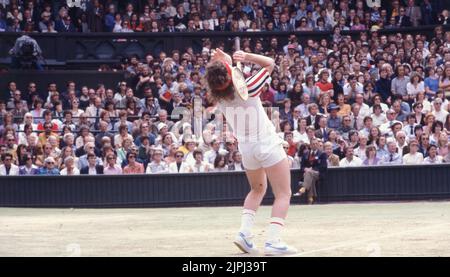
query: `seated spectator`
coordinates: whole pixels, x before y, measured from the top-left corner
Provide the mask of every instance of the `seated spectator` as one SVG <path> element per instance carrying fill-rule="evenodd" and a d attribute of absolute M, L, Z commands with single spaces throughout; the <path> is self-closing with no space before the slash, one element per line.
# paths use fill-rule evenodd
<path fill-rule="evenodd" d="M 356 156 L 353 155 L 353 151 L 354 151 L 352 147 L 346 147 L 344 151 L 345 155 L 345 156 L 340 162 L 340 167 L 350 167 L 361 166 L 362 164 L 362 162 L 360 158 Z"/>
<path fill-rule="evenodd" d="M 407 165 L 411 165 L 422 164 L 424 159 L 422 153 L 418 152 L 419 148 L 419 145 L 417 141 L 415 140 L 411 140 L 409 146 L 409 153 L 405 154 L 403 157 L 403 164 Z"/>
<path fill-rule="evenodd" d="M 443 160 L 443 159 L 441 156 L 437 155 L 437 146 L 432 144 L 427 148 L 428 156 L 423 160 L 423 164 L 441 164 Z"/>
<path fill-rule="evenodd" d="M 143 174 L 144 172 L 144 168 L 142 164 L 136 161 L 137 157 L 136 154 L 130 152 L 130 153 L 127 154 L 127 157 L 128 165 L 124 167 L 123 172 L 123 174 Z"/>
<path fill-rule="evenodd" d="M 112 154 L 108 154 L 106 157 L 106 161 L 107 163 L 103 171 L 105 175 L 120 175 L 123 173 L 122 169 L 117 163 L 117 158 L 115 154 L 113 152 Z"/>
<path fill-rule="evenodd" d="M 1 159 L 2 157 L 2 162 L 4 163 L 0 165 L 0 176 L 15 176 L 19 175 L 19 167 L 14 164 L 13 161 L 13 155 L 9 153 L 3 153 Z"/>
<path fill-rule="evenodd" d="M 226 160 L 224 155 L 218 154 L 215 158 L 214 162 L 213 166 L 214 165 L 213 171 L 216 172 L 227 172 L 228 170 L 228 168 L 226 164 Z"/>
<path fill-rule="evenodd" d="M 196 150 L 193 152 L 193 156 L 195 160 L 195 162 L 191 165 L 192 171 L 197 173 L 206 172 L 212 171 L 213 167 L 212 164 L 209 163 L 204 161 L 203 158 L 203 154 L 201 150 Z"/>
<path fill-rule="evenodd" d="M 88 162 L 86 166 L 82 168 L 81 168 L 80 172 L 81 174 L 90 175 L 99 175 L 103 174 L 104 169 L 102 165 L 98 164 L 98 158 L 92 153 L 88 153 L 87 156 L 87 160 Z"/>
<path fill-rule="evenodd" d="M 233 161 L 232 163 L 228 165 L 228 170 L 231 171 L 242 171 L 246 169 L 242 163 L 242 154 L 238 151 L 234 151 L 231 156 Z"/>
<path fill-rule="evenodd" d="M 89 156 L 94 156 L 96 161 L 96 165 L 103 165 L 103 164 L 102 160 L 98 157 L 96 156 L 95 151 L 95 145 L 93 142 L 89 142 L 84 145 L 84 150 L 86 154 L 83 155 L 79 157 L 78 166 L 77 168 L 83 169 L 84 168 L 89 164 L 90 160 L 89 161 Z"/>
<path fill-rule="evenodd" d="M 323 152 L 319 149 L 319 143 L 317 139 L 312 139 L 310 143 L 311 149 L 304 154 L 301 161 L 301 172 L 303 176 L 303 183 L 298 193 L 300 195 L 307 193 L 308 204 L 313 204 L 317 196 L 316 185 L 320 178 L 326 172 L 327 168 L 327 154 Z"/>
<path fill-rule="evenodd" d="M 362 165 L 368 166 L 377 165 L 381 164 L 381 160 L 378 158 L 377 157 L 377 151 L 375 146 L 371 145 L 370 145 L 366 148 L 365 153 L 366 151 L 365 155 L 366 157 L 363 162 Z"/>
<path fill-rule="evenodd" d="M 45 158 L 44 162 L 44 166 L 39 169 L 38 175 L 60 175 L 60 173 L 58 169 L 56 167 L 56 162 L 54 158 L 50 156 L 50 157 Z"/>
<path fill-rule="evenodd" d="M 19 175 L 38 175 L 39 171 L 39 167 L 36 166 L 33 162 L 33 158 L 31 154 L 27 154 L 25 157 L 25 164 L 19 168 Z"/>
<path fill-rule="evenodd" d="M 193 172 L 193 171 L 190 165 L 187 163 L 183 161 L 184 156 L 184 152 L 180 150 L 177 150 L 175 153 L 175 161 L 170 164 L 169 165 L 168 173 L 189 173 Z"/>
<path fill-rule="evenodd" d="M 327 163 L 328 167 L 338 167 L 340 160 L 338 155 L 333 154 L 333 144 L 330 142 L 326 142 L 323 147 L 324 151 L 327 155 Z"/>
<path fill-rule="evenodd" d="M 78 168 L 77 169 L 75 165 L 75 161 L 74 157 L 70 156 L 69 156 L 64 159 L 64 169 L 61 170 L 60 175 L 80 175 L 80 172 Z"/>
<path fill-rule="evenodd" d="M 167 173 L 168 171 L 168 167 L 167 163 L 163 160 L 163 149 L 160 147 L 156 147 L 153 151 L 152 160 L 147 166 L 146 173 L 148 174 Z"/>
<path fill-rule="evenodd" d="M 388 153 L 383 157 L 382 162 L 383 165 L 399 165 L 403 163 L 401 155 L 397 153 L 398 149 L 397 148 L 397 144 L 395 140 L 394 139 L 390 139 L 387 143 L 387 149 Z"/>

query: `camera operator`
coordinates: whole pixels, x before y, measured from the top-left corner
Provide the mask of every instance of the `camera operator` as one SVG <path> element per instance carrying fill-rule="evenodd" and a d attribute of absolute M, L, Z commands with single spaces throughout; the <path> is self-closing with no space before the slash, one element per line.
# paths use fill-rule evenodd
<path fill-rule="evenodd" d="M 39 70 L 44 70 L 42 63 L 43 58 L 42 56 L 42 52 L 36 40 L 32 38 L 25 34 L 16 40 L 14 47 L 9 51 L 9 54 L 12 55 L 12 68 L 21 69 L 29 68 L 33 68 Z"/>

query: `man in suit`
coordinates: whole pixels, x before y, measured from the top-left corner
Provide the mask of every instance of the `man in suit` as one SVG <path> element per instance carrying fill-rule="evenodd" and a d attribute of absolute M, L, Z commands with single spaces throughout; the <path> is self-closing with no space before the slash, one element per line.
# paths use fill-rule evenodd
<path fill-rule="evenodd" d="M 313 125 L 315 130 L 319 129 L 319 123 L 321 116 L 318 112 L 318 108 L 317 104 L 313 103 L 312 103 L 308 105 L 308 108 L 309 116 L 306 117 L 307 125 L 308 126 L 309 126 Z"/>
<path fill-rule="evenodd" d="M 422 14 L 421 9 L 420 7 L 415 5 L 415 1 L 413 0 L 408 0 L 407 2 L 407 6 L 405 9 L 405 15 L 409 17 L 413 27 L 418 27 L 422 19 Z"/>
<path fill-rule="evenodd" d="M 175 25 L 175 22 L 173 17 L 169 17 L 171 18 L 168 18 L 167 25 L 164 29 L 164 32 L 178 32 L 178 30 Z"/>
<path fill-rule="evenodd" d="M 229 31 L 230 29 L 230 27 L 228 23 L 227 25 L 226 19 L 227 18 L 223 16 L 219 18 L 219 23 L 218 25 L 214 27 L 214 31 Z"/>
<path fill-rule="evenodd" d="M 12 163 L 13 157 L 13 155 L 9 153 L 5 153 L 2 157 L 3 164 L 1 165 L 0 166 L 0 176 L 14 176 L 19 175 L 19 167 Z"/>
<path fill-rule="evenodd" d="M 282 31 L 290 31 L 288 32 L 294 31 L 294 27 L 289 21 L 288 15 L 286 14 L 282 14 L 280 17 L 280 23 L 279 30 Z"/>
<path fill-rule="evenodd" d="M 399 10 L 399 15 L 395 17 L 396 25 L 398 27 L 409 27 L 412 25 L 410 19 L 406 14 L 405 8 L 403 7 L 402 6 Z"/>
<path fill-rule="evenodd" d="M 310 140 L 310 150 L 303 155 L 301 165 L 301 171 L 303 175 L 303 184 L 299 191 L 299 196 L 306 192 L 308 193 L 308 203 L 311 204 L 314 202 L 314 198 L 317 197 L 316 185 L 320 178 L 326 172 L 327 168 L 327 154 L 319 150 L 319 141 L 314 138 Z"/>
<path fill-rule="evenodd" d="M 103 166 L 99 164 L 96 164 L 97 157 L 93 153 L 89 153 L 88 155 L 87 153 L 88 165 L 84 167 L 80 170 L 80 174 L 91 175 L 98 175 L 103 174 Z"/>
<path fill-rule="evenodd" d="M 328 141 L 328 134 L 330 130 L 327 126 L 327 118 L 323 116 L 321 116 L 319 122 L 319 127 L 316 131 L 315 133 L 315 137 L 322 140 L 324 142 Z"/>
<path fill-rule="evenodd" d="M 68 16 L 63 17 L 62 19 L 58 20 L 55 21 L 55 29 L 58 33 L 71 32 L 75 32 L 77 31 L 71 20 L 70 16 L 66 15 Z"/>

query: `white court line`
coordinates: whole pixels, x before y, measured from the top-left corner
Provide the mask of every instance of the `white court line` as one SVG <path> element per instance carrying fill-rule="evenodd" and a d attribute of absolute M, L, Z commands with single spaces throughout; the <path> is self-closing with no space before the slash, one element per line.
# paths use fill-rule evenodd
<path fill-rule="evenodd" d="M 297 257 L 309 254 L 314 253 L 330 250 L 333 250 L 338 248 L 351 246 L 365 243 L 372 242 L 374 241 L 406 234 L 413 233 L 421 231 L 429 230 L 444 226 L 450 226 L 450 223 L 444 223 L 446 224 L 442 224 L 425 227 L 406 231 L 389 234 L 361 240 L 357 241 L 349 241 L 342 243 L 329 247 L 319 249 L 300 253 L 293 255 L 288 255 L 288 257 Z"/>

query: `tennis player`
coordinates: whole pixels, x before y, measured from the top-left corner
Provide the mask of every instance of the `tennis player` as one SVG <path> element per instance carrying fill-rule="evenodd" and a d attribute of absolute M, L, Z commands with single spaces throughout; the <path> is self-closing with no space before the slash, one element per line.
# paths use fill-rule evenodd
<path fill-rule="evenodd" d="M 252 228 L 255 222 L 255 216 L 266 192 L 268 178 L 275 197 L 268 232 L 268 236 L 264 246 L 264 254 L 269 255 L 280 255 L 293 254 L 297 252 L 295 248 L 287 245 L 281 238 L 281 234 L 290 203 L 291 191 L 290 171 L 287 158 L 282 146 L 282 139 L 276 134 L 275 129 L 264 110 L 259 97 L 262 89 L 274 68 L 274 59 L 260 55 L 238 51 L 233 54 L 234 62 L 253 63 L 258 65 L 262 68 L 254 75 L 245 80 L 248 88 L 248 100 L 243 100 L 235 90 L 232 78 L 232 60 L 230 56 L 217 48 L 212 54 L 211 62 L 207 65 L 206 79 L 211 96 L 217 101 L 218 107 L 225 117 L 238 141 L 239 149 L 242 153 L 243 163 L 251 189 L 245 200 L 243 209 L 240 229 L 234 242 L 239 249 L 246 253 L 255 254 L 259 253 L 252 240 Z"/>

